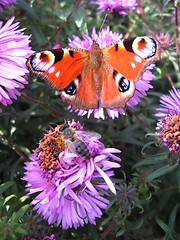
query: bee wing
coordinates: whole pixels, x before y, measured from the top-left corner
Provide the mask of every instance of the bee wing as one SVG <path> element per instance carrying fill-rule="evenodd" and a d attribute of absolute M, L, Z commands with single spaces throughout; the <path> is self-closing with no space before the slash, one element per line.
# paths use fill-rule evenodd
<path fill-rule="evenodd" d="M 69 140 L 65 140 L 65 150 L 69 152 L 76 153 L 75 147 L 73 143 L 73 142 L 68 139 Z"/>
<path fill-rule="evenodd" d="M 102 136 L 98 133 L 91 131 L 77 131 L 77 133 L 78 137 L 85 138 L 85 139 L 88 138 L 99 140 L 101 137 Z"/>

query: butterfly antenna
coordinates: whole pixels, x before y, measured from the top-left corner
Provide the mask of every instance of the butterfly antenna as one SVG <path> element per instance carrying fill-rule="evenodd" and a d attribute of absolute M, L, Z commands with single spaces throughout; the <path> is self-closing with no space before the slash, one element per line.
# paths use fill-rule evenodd
<path fill-rule="evenodd" d="M 101 31 L 106 20 L 109 12 L 110 12 L 110 8 L 107 8 L 106 13 L 102 22 L 99 32 L 101 32 Z"/>

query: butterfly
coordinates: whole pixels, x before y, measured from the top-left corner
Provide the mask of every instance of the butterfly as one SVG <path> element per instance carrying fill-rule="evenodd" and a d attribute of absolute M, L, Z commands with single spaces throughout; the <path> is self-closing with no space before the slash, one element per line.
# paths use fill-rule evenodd
<path fill-rule="evenodd" d="M 101 49 L 95 41 L 92 42 L 91 50 L 66 48 L 47 50 L 34 54 L 27 59 L 27 66 L 31 73 L 48 81 L 48 83 L 59 91 L 62 100 L 70 104 L 72 109 L 82 109 L 86 110 L 91 109 L 98 108 L 100 103 L 101 107 L 112 109 L 120 107 L 125 107 L 126 102 L 134 95 L 135 87 L 135 82 L 141 79 L 143 74 L 148 66 L 155 61 L 160 60 L 160 44 L 154 37 L 142 36 L 140 37 L 135 37 L 112 43 Z"/>

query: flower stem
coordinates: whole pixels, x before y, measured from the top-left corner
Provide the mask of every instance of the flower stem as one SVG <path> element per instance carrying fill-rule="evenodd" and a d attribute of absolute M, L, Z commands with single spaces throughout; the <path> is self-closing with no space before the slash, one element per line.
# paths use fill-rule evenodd
<path fill-rule="evenodd" d="M 105 231 L 101 236 L 102 240 L 103 239 L 108 235 L 111 230 L 113 226 L 117 221 L 117 219 L 118 211 L 117 211 L 112 221 Z"/>
<path fill-rule="evenodd" d="M 47 109 L 51 112 L 56 116 L 59 115 L 57 116 L 62 116 L 63 114 L 57 111 L 50 107 L 38 100 L 25 95 L 21 93 L 21 97 L 29 101 L 37 104 L 41 106 L 46 109 Z"/>
<path fill-rule="evenodd" d="M 172 87 L 174 86 L 174 84 L 171 77 L 167 68 L 165 68 L 167 76 L 168 79 Z"/>
<path fill-rule="evenodd" d="M 23 160 L 28 161 L 29 161 L 28 157 L 21 151 L 19 150 L 11 140 L 8 139 L 10 138 L 5 137 L 5 136 L 0 134 L 0 139 L 2 142 L 3 143 L 6 141 L 9 147 L 15 151 Z"/>
<path fill-rule="evenodd" d="M 66 18 L 59 26 L 52 36 L 50 40 L 47 40 L 49 41 L 42 46 L 44 47 L 55 38 L 57 34 L 64 26 L 69 20 L 72 16 L 73 14 L 73 12 L 71 11 Z M 76 10 L 77 9 L 88 3 L 88 0 L 84 0 L 86 1 L 82 3 L 81 4 L 82 0 L 78 0 L 75 5 L 76 6 Z"/>
<path fill-rule="evenodd" d="M 130 113 L 130 114 L 135 116 L 137 120 L 150 130 L 153 134 L 154 133 L 154 129 L 153 129 L 141 119 L 128 107 L 126 107 L 127 109 Z"/>

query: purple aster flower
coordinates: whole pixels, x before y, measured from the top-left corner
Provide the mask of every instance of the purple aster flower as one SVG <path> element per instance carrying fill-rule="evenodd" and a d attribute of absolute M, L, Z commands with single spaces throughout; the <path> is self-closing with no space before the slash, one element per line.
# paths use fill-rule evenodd
<path fill-rule="evenodd" d="M 137 4 L 136 0 L 98 0 L 96 1 L 91 1 L 92 4 L 94 4 L 98 5 L 98 14 L 102 13 L 103 12 L 108 10 L 112 13 L 114 11 L 118 13 L 120 15 L 128 14 L 130 10 L 134 10 L 136 8 Z"/>
<path fill-rule="evenodd" d="M 82 34 L 83 40 L 76 36 L 73 36 L 73 40 L 69 39 L 69 47 L 74 48 L 82 48 L 90 51 L 93 41 L 96 41 L 101 49 L 105 47 L 109 44 L 113 42 L 120 41 L 122 38 L 122 34 L 110 31 L 110 28 L 108 27 L 97 34 L 96 31 L 95 26 L 92 31 L 91 37 L 83 33 Z M 152 74 L 151 70 L 155 64 L 151 64 L 146 70 L 143 75 L 141 80 L 135 82 L 135 88 L 134 96 L 128 101 L 127 101 L 126 105 L 132 108 L 137 105 L 140 101 L 140 98 L 142 98 L 147 95 L 146 93 L 152 86 L 149 82 L 155 78 L 156 77 Z M 83 116 L 87 114 L 88 119 L 93 112 L 95 118 L 100 118 L 104 119 L 105 118 L 104 109 L 100 106 L 98 107 L 100 108 L 87 110 L 77 109 L 78 115 Z M 111 109 L 106 108 L 107 113 L 110 118 L 115 119 L 113 118 L 118 118 L 121 114 L 125 115 L 125 110 L 121 107 L 117 108 Z M 71 111 L 73 111 L 70 106 L 67 108 Z"/>
<path fill-rule="evenodd" d="M 114 153 L 120 153 L 120 150 L 112 148 L 105 148 L 103 144 L 99 141 L 100 135 L 96 133 L 85 131 L 81 125 L 73 120 L 72 122 L 69 121 L 64 124 L 58 126 L 54 129 L 50 129 L 48 133 L 40 140 L 39 145 L 30 158 L 31 162 L 26 162 L 26 170 L 24 178 L 23 178 L 27 183 L 26 187 L 29 194 L 38 193 L 38 194 L 31 204 L 35 205 L 34 210 L 48 220 L 48 224 L 52 224 L 56 222 L 57 226 L 62 223 L 62 228 L 66 229 L 74 227 L 84 226 L 84 223 L 88 223 L 95 224 L 95 218 L 101 218 L 102 214 L 102 209 L 106 208 L 109 202 L 105 196 L 108 196 L 108 188 L 115 194 L 116 192 L 114 185 L 110 179 L 114 174 L 112 168 L 119 168 L 121 159 L 114 155 Z"/>
<path fill-rule="evenodd" d="M 155 109 L 159 112 L 154 115 L 161 118 L 163 118 L 168 114 L 173 114 L 175 113 L 180 114 L 180 89 L 176 89 L 173 85 L 172 90 L 169 91 L 169 92 L 171 96 L 163 95 L 160 100 L 160 106 L 162 107 Z"/>
<path fill-rule="evenodd" d="M 159 108 L 157 108 L 158 113 L 154 115 L 161 118 L 158 120 L 156 130 L 159 132 L 155 135 L 158 137 L 163 141 L 164 146 L 168 147 L 168 148 L 170 152 L 174 152 L 176 154 L 180 153 L 180 89 L 176 89 L 173 85 L 172 90 L 169 91 L 169 92 L 171 96 L 167 96 L 165 95 L 161 96 L 160 105 L 162 106 Z"/>
<path fill-rule="evenodd" d="M 16 0 L 1 0 L 0 3 L 0 12 L 3 12 L 3 7 L 6 8 L 10 8 L 11 5 L 16 4 Z"/>
<path fill-rule="evenodd" d="M 27 70 L 26 63 L 27 58 L 33 53 L 29 45 L 30 40 L 28 39 L 31 37 L 23 34 L 24 29 L 19 29 L 19 22 L 11 24 L 15 18 L 13 17 L 8 20 L 4 26 L 2 26 L 3 22 L 0 22 L 0 103 L 6 106 L 13 103 L 11 99 L 16 99 L 20 94 L 17 88 L 23 89 L 25 84 L 27 84 L 26 77 L 29 71 Z"/>

